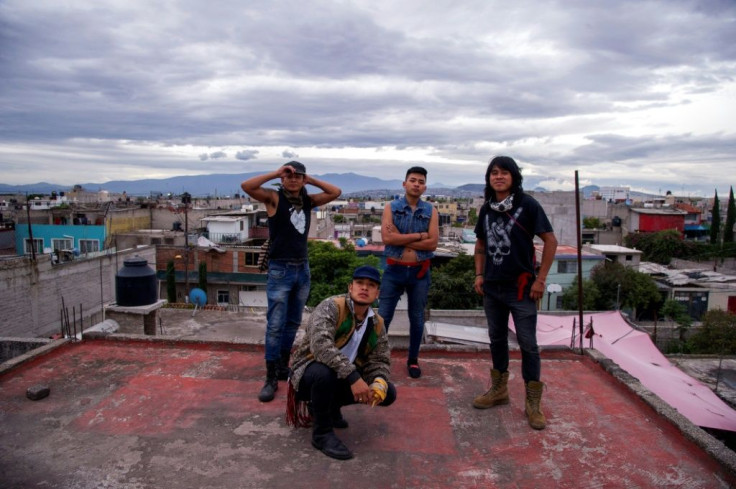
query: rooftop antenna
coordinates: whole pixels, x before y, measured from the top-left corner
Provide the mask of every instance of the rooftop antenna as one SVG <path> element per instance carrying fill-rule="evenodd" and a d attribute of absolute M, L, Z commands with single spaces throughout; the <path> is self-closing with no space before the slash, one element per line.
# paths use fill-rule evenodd
<path fill-rule="evenodd" d="M 580 201 L 579 180 L 578 169 L 575 172 L 575 196 L 576 218 L 577 257 L 578 298 L 578 310 L 579 316 L 578 320 L 580 353 L 583 354 L 583 339 L 584 335 L 583 330 L 583 287 L 582 264 L 582 230 L 580 206 Z"/>

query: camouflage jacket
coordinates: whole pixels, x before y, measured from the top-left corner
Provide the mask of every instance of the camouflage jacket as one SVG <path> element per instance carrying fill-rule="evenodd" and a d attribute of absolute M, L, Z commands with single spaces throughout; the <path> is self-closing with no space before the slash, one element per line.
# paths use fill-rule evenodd
<path fill-rule="evenodd" d="M 382 377 L 388 382 L 390 373 L 390 349 L 383 320 L 377 313 L 369 320 L 354 363 L 341 353 L 340 348 L 346 344 L 355 331 L 355 320 L 352 300 L 346 294 L 331 297 L 322 301 L 311 314 L 306 327 L 306 333 L 295 347 L 292 357 L 292 374 L 290 380 L 294 389 L 298 391 L 299 383 L 306 368 L 312 361 L 317 361 L 330 367 L 336 372 L 339 379 L 348 379 L 352 384 L 361 376 L 369 385 L 377 377 Z"/>

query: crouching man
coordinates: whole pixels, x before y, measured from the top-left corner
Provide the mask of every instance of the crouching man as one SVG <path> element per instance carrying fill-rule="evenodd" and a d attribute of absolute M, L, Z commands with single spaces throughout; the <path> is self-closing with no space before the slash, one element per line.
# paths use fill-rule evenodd
<path fill-rule="evenodd" d="M 346 295 L 333 296 L 322 301 L 310 315 L 305 334 L 296 347 L 292 357 L 292 374 L 290 378 L 287 408 L 287 424 L 298 427 L 313 424 L 312 445 L 330 457 L 342 460 L 353 458 L 353 454 L 335 434 L 334 428 L 348 428 L 348 422 L 342 417 L 341 406 L 358 403 L 370 406 L 388 406 L 396 400 L 396 387 L 389 382 L 390 366 L 390 351 L 383 319 L 370 307 L 379 295 L 380 274 L 374 267 L 362 266 L 355 270 Z"/>

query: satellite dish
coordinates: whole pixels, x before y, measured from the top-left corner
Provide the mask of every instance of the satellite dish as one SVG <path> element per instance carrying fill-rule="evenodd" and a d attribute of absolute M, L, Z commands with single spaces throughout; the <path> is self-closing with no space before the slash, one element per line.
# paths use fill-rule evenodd
<path fill-rule="evenodd" d="M 555 293 L 563 291 L 561 285 L 554 283 L 547 285 L 547 292 L 550 293 Z M 197 290 L 199 289 L 194 289 Z"/>
<path fill-rule="evenodd" d="M 197 307 L 201 307 L 207 304 L 207 296 L 205 291 L 199 288 L 193 288 L 189 295 L 190 301 Z"/>

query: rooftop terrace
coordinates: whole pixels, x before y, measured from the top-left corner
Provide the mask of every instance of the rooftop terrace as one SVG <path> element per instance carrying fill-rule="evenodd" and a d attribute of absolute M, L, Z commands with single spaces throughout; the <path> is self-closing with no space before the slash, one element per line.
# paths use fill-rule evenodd
<path fill-rule="evenodd" d="M 394 350 L 394 376 L 399 400 L 389 408 L 346 407 L 343 411 L 351 427 L 338 433 L 357 457 L 343 462 L 332 460 L 310 446 L 310 430 L 289 428 L 284 421 L 285 386 L 282 382 L 275 401 L 263 405 L 255 399 L 263 380 L 263 350 L 257 345 L 221 340 L 171 340 L 141 336 L 91 335 L 81 342 L 60 343 L 0 374 L 0 487 L 114 488 L 263 488 L 324 487 L 376 488 L 611 487 L 725 488 L 736 486 L 733 453 L 701 436 L 703 431 L 672 415 L 671 409 L 644 400 L 648 395 L 635 380 L 623 378 L 601 356 L 580 355 L 561 349 L 543 351 L 543 380 L 547 382 L 543 405 L 549 424 L 543 432 L 530 429 L 523 414 L 523 391 L 518 354 L 511 357 L 510 404 L 483 411 L 471 407 L 472 398 L 487 388 L 489 363 L 487 347 L 433 347 L 422 352 L 423 377 L 414 381 L 404 373 L 405 351 Z M 26 398 L 26 389 L 39 383 L 50 386 L 50 397 L 34 402 Z"/>

